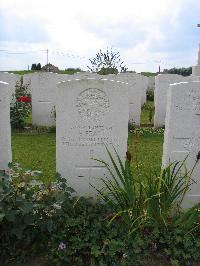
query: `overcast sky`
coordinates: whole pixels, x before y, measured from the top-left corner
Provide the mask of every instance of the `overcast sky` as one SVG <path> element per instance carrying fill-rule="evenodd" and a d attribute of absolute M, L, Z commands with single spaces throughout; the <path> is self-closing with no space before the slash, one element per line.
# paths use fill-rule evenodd
<path fill-rule="evenodd" d="M 184 67 L 195 65 L 197 61 L 198 44 L 200 41 L 200 28 L 195 27 L 200 21 L 200 0 L 99 0 L 26 0 L 0 0 L 0 70 L 18 70 L 27 69 L 30 64 L 39 62 L 43 65 L 46 64 L 46 49 L 49 48 L 49 62 L 63 69 L 70 67 L 79 67 L 86 70 L 89 63 L 88 59 L 95 56 L 96 52 L 100 49 L 105 50 L 112 47 L 114 51 L 119 51 L 123 59 L 129 70 L 144 71 L 157 71 L 160 63 L 161 68 Z"/>

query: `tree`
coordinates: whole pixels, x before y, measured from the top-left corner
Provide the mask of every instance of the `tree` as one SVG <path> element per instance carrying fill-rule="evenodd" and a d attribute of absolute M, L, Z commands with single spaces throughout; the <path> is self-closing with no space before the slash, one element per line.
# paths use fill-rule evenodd
<path fill-rule="evenodd" d="M 108 50 L 107 48 L 106 52 L 102 52 L 101 48 L 100 50 L 96 55 L 94 58 L 90 58 L 89 60 L 91 64 L 91 66 L 87 66 L 90 71 L 93 72 L 97 72 L 104 75 L 107 74 L 116 74 L 119 72 L 126 72 L 127 68 L 124 64 L 125 63 L 121 60 L 119 52 L 116 52 L 111 49 L 112 50 Z"/>
<path fill-rule="evenodd" d="M 36 70 L 37 66 L 35 63 L 33 65 L 32 63 L 31 70 Z"/>
<path fill-rule="evenodd" d="M 164 69 L 163 73 L 174 74 L 176 74 L 184 76 L 188 76 L 192 74 L 192 67 L 187 67 L 189 68 L 176 68 L 168 69 Z"/>
<path fill-rule="evenodd" d="M 33 65 L 32 63 L 31 70 L 41 70 L 41 64 L 40 63 L 36 64 L 34 63 Z"/>
<path fill-rule="evenodd" d="M 36 66 L 36 70 L 41 70 L 41 64 L 39 62 Z"/>

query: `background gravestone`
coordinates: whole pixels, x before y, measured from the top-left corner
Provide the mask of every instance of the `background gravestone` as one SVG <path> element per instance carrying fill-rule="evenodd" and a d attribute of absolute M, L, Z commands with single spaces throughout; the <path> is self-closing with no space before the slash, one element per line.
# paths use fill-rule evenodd
<path fill-rule="evenodd" d="M 10 100 L 12 100 L 12 96 L 15 92 L 15 86 L 17 81 L 20 81 L 20 75 L 15 74 L 6 72 L 0 72 L 0 81 L 2 81 L 8 83 L 8 86 L 10 94 Z"/>
<path fill-rule="evenodd" d="M 160 74 L 155 77 L 155 83 L 154 100 L 155 106 L 154 123 L 154 127 L 163 127 L 165 124 L 166 109 L 167 99 L 167 94 L 169 87 L 170 84 L 176 83 L 184 81 L 184 77 L 180 75 L 174 74 Z"/>
<path fill-rule="evenodd" d="M 163 151 L 163 165 L 167 165 L 171 162 L 184 160 L 188 156 L 186 164 L 188 170 L 192 169 L 193 166 L 196 160 L 196 156 L 200 150 L 200 82 L 194 82 L 182 83 L 170 85 L 167 104 L 167 108 L 165 128 L 164 142 Z M 190 191 L 187 194 L 182 207 L 190 207 L 195 203 L 200 202 L 200 162 L 199 160 L 193 174 L 193 178 L 196 183 L 193 184 Z"/>
<path fill-rule="evenodd" d="M 106 80 L 85 79 L 81 80 L 74 80 L 62 82 L 58 85 L 56 120 L 57 133 L 56 134 L 56 154 L 57 170 L 62 176 L 68 180 L 68 184 L 74 188 L 79 195 L 92 195 L 95 191 L 91 188 L 90 183 L 98 187 L 99 178 L 107 174 L 106 170 L 101 164 L 90 158 L 94 157 L 108 161 L 108 156 L 104 145 L 108 145 L 110 149 L 114 145 L 123 161 L 127 149 L 128 127 L 128 88 L 125 83 L 122 90 L 122 83 L 118 82 Z"/>
<path fill-rule="evenodd" d="M 11 162 L 12 158 L 11 147 L 11 136 L 10 117 L 10 93 L 9 88 L 7 83 L 0 81 L 0 170 L 7 170 L 8 168 L 8 163 Z"/>
<path fill-rule="evenodd" d="M 142 75 L 133 73 L 121 73 L 116 75 L 114 74 L 106 75 L 108 76 L 104 77 L 110 80 L 120 81 L 123 82 L 128 83 L 129 105 L 129 122 L 139 126 L 140 125 L 141 105 L 142 100 L 142 96 L 144 92 L 144 84 Z"/>
<path fill-rule="evenodd" d="M 31 75 L 31 83 L 32 105 L 32 123 L 33 125 L 44 126 L 54 126 L 55 124 L 54 108 L 56 104 L 57 87 L 57 83 L 60 81 L 67 79 L 69 75 L 64 75 L 48 72 L 42 72 L 40 73 L 35 73 Z"/>

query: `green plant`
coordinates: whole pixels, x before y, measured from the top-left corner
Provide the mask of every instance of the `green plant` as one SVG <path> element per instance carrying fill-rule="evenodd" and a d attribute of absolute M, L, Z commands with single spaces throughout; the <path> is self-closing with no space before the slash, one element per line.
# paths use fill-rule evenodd
<path fill-rule="evenodd" d="M 143 227 L 147 224 L 153 223 L 153 226 L 161 227 L 163 226 L 167 227 L 171 220 L 173 215 L 179 213 L 181 209 L 181 203 L 192 182 L 191 177 L 194 169 L 198 160 L 197 159 L 192 169 L 188 171 L 184 168 L 186 159 L 182 162 L 176 162 L 171 164 L 165 168 L 162 168 L 159 175 L 155 173 L 142 178 L 139 175 L 135 176 L 132 171 L 130 165 L 131 159 L 131 155 L 128 151 L 124 165 L 115 149 L 115 156 L 114 158 L 106 146 L 107 152 L 111 162 L 111 165 L 104 161 L 97 159 L 95 159 L 106 167 L 109 173 L 111 178 L 101 178 L 104 187 L 101 189 L 96 188 L 101 198 L 112 207 L 115 213 L 110 221 L 111 222 L 115 219 L 120 216 L 128 228 L 130 234 Z"/>
<path fill-rule="evenodd" d="M 17 164 L 10 164 L 10 177 L 1 178 L 0 183 L 0 245 L 1 253 L 0 260 L 6 263 L 11 259 L 21 256 L 22 260 L 25 255 L 36 254 L 39 249 L 45 249 L 52 232 L 57 226 L 55 217 L 59 214 L 62 204 L 70 208 L 72 206 L 71 201 L 71 195 L 72 189 L 67 187 L 64 181 L 60 178 L 55 182 L 50 184 L 45 184 L 36 177 L 42 173 L 38 171 L 26 171 Z"/>
<path fill-rule="evenodd" d="M 42 251 L 48 256 L 50 265 L 53 263 L 67 263 L 70 265 L 129 265 L 133 260 L 136 264 L 138 253 L 145 249 L 145 244 L 138 233 L 134 239 L 126 236 L 126 228 L 122 227 L 120 221 L 113 222 L 112 226 L 108 226 L 106 217 L 112 214 L 112 209 L 101 202 L 90 199 L 73 197 L 73 189 L 68 187 L 65 179 L 57 175 L 57 181 L 46 185 L 37 179 L 37 176 L 43 174 L 37 171 L 26 171 L 16 164 L 11 164 L 10 169 L 11 173 L 9 177 L 4 178 L 0 180 L 0 247 L 1 251 L 0 258 L 0 263 L 5 266 L 13 261 L 21 263 L 29 257 L 35 256 Z"/>
<path fill-rule="evenodd" d="M 114 148 L 116 158 L 114 158 L 109 150 L 105 147 L 111 161 L 112 167 L 107 162 L 97 159 L 95 159 L 106 167 L 111 177 L 101 178 L 103 184 L 103 188 L 101 189 L 96 188 L 101 198 L 108 204 L 113 208 L 114 212 L 113 216 L 110 221 L 111 222 L 118 217 L 121 217 L 128 229 L 129 233 L 132 233 L 144 225 L 145 217 L 146 215 L 144 211 L 145 203 L 145 192 L 143 182 L 138 178 L 133 175 L 130 165 L 131 157 L 130 153 L 127 152 L 127 158 L 124 165 L 116 150 Z"/>
<path fill-rule="evenodd" d="M 12 96 L 12 99 L 10 107 L 10 116 L 11 124 L 12 128 L 22 128 L 25 126 L 26 120 L 30 114 L 31 110 L 31 100 L 30 95 L 28 92 L 29 84 L 24 84 L 23 81 L 23 75 L 20 79 L 20 81 L 17 81 L 15 87 L 15 92 Z"/>

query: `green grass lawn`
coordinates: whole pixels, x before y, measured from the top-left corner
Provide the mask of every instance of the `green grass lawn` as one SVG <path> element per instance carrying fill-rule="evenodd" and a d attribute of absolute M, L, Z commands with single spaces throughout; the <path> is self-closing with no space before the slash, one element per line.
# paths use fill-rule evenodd
<path fill-rule="evenodd" d="M 13 162 L 17 162 L 21 164 L 22 167 L 33 170 L 38 170 L 43 172 L 45 181 L 51 181 L 54 179 L 56 170 L 55 169 L 55 157 L 56 149 L 55 134 L 51 133 L 47 134 L 37 134 L 13 133 L 12 136 L 12 144 L 13 158 Z"/>
<path fill-rule="evenodd" d="M 145 175 L 154 172 L 159 172 L 161 164 L 162 155 L 163 147 L 163 135 L 155 134 L 149 134 L 145 136 L 142 136 L 136 137 L 136 135 L 130 133 L 129 135 L 128 142 L 128 149 L 130 152 L 132 156 L 132 161 L 133 171 L 135 171 L 137 175 Z"/>
<path fill-rule="evenodd" d="M 55 161 L 56 153 L 56 149 L 55 134 L 53 133 L 38 134 L 22 133 L 12 133 L 12 139 L 13 161 L 20 163 L 22 167 L 33 170 L 38 170 L 43 172 L 45 181 L 50 181 L 54 180 L 55 175 L 56 171 Z M 135 135 L 130 133 L 128 141 L 128 148 L 132 155 L 134 171 L 141 175 L 148 173 L 153 170 L 159 170 L 161 162 L 162 151 L 163 135 L 155 135 L 151 134 L 147 136 L 141 136 L 139 139 L 135 137 Z"/>

